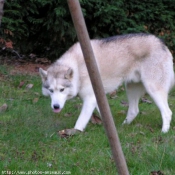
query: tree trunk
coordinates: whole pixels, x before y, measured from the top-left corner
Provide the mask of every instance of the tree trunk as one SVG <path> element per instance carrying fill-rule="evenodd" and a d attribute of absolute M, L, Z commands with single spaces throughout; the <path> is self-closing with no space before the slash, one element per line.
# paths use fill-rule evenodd
<path fill-rule="evenodd" d="M 0 27 L 1 25 L 1 21 L 3 14 L 3 9 L 5 0 L 4 2 L 4 0 L 0 0 Z"/>

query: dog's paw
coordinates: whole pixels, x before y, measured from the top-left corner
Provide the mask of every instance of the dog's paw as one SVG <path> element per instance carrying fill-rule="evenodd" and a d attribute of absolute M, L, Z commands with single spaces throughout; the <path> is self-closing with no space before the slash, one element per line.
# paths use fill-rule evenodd
<path fill-rule="evenodd" d="M 70 128 L 72 129 L 67 129 L 59 131 L 58 133 L 61 138 L 62 138 L 68 137 L 79 133 L 82 132 L 76 129 L 72 128 Z"/>
<path fill-rule="evenodd" d="M 128 124 L 128 123 L 127 119 L 125 119 L 122 124 L 123 125 Z"/>
<path fill-rule="evenodd" d="M 162 132 L 163 133 L 167 133 L 169 131 L 170 125 L 167 125 L 163 126 L 161 133 Z"/>

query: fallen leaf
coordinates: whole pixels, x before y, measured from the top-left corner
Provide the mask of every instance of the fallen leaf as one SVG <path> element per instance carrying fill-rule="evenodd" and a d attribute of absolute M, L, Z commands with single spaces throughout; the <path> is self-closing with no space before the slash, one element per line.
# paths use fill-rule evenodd
<path fill-rule="evenodd" d="M 127 104 L 129 103 L 125 101 L 121 101 L 121 105 L 125 107 L 126 107 L 130 106 Z"/>
<path fill-rule="evenodd" d="M 165 142 L 164 141 L 162 137 L 160 136 L 157 137 L 152 139 L 152 141 L 158 144 Z"/>
<path fill-rule="evenodd" d="M 69 117 L 72 116 L 72 113 L 65 113 L 64 115 L 65 117 Z"/>
<path fill-rule="evenodd" d="M 35 72 L 39 72 L 39 68 L 41 67 L 36 66 L 35 68 Z"/>
<path fill-rule="evenodd" d="M 79 110 L 80 109 L 82 108 L 82 104 L 80 103 L 81 104 L 76 104 L 74 107 Z"/>
<path fill-rule="evenodd" d="M 36 58 L 36 55 L 32 53 L 28 56 L 33 59 L 34 58 Z"/>
<path fill-rule="evenodd" d="M 81 131 L 78 130 L 73 128 L 71 129 L 67 129 L 59 131 L 58 130 L 58 135 L 62 138 L 66 138 L 73 135 L 80 133 Z"/>
<path fill-rule="evenodd" d="M 41 95 L 37 92 L 33 93 L 37 96 L 39 96 Z"/>
<path fill-rule="evenodd" d="M 122 91 L 125 91 L 125 88 L 123 86 L 119 89 Z"/>
<path fill-rule="evenodd" d="M 50 64 L 51 61 L 47 58 L 38 58 L 34 61 L 37 63 L 46 64 Z"/>
<path fill-rule="evenodd" d="M 141 111 L 140 114 L 143 115 L 147 115 L 147 112 L 143 111 Z"/>
<path fill-rule="evenodd" d="M 111 97 L 109 98 L 113 99 L 117 98 L 116 91 L 114 91 L 108 95 Z"/>
<path fill-rule="evenodd" d="M 33 86 L 33 84 L 27 84 L 26 87 L 27 89 L 31 89 Z"/>
<path fill-rule="evenodd" d="M 151 175 L 164 175 L 164 173 L 160 171 L 153 171 L 152 170 Z"/>
<path fill-rule="evenodd" d="M 13 48 L 13 42 L 11 41 L 6 41 L 5 44 L 6 48 L 14 49 Z"/>
<path fill-rule="evenodd" d="M 145 135 L 145 133 L 140 131 L 141 136 L 142 135 Z"/>
<path fill-rule="evenodd" d="M 22 88 L 22 86 L 26 83 L 23 81 L 21 81 L 18 87 L 18 88 Z"/>
<path fill-rule="evenodd" d="M 149 126 L 149 129 L 153 134 L 154 130 L 154 129 L 150 127 Z"/>
<path fill-rule="evenodd" d="M 143 103 L 153 104 L 151 103 L 153 102 L 144 97 L 142 97 L 141 100 Z"/>
<path fill-rule="evenodd" d="M 47 163 L 47 167 L 50 167 L 48 168 L 52 167 L 52 163 Z"/>
<path fill-rule="evenodd" d="M 98 125 L 102 124 L 102 120 L 96 115 L 93 113 L 91 117 L 91 123 L 96 124 L 100 124 Z"/>
<path fill-rule="evenodd" d="M 12 98 L 10 98 L 6 100 L 12 101 L 15 99 Z"/>
<path fill-rule="evenodd" d="M 0 107 L 0 112 L 2 112 L 6 111 L 8 107 L 6 103 L 4 104 Z"/>
<path fill-rule="evenodd" d="M 137 127 L 141 128 L 142 126 L 143 128 L 143 125 L 139 123 L 137 123 L 136 126 Z"/>
<path fill-rule="evenodd" d="M 37 161 L 39 157 L 38 153 L 35 151 L 32 153 L 32 155 L 31 159 L 34 161 Z"/>
<path fill-rule="evenodd" d="M 117 114 L 122 115 L 120 114 L 125 114 L 128 113 L 124 110 L 120 110 Z"/>
<path fill-rule="evenodd" d="M 33 103 L 37 103 L 39 99 L 40 98 L 34 98 L 33 101 Z"/>

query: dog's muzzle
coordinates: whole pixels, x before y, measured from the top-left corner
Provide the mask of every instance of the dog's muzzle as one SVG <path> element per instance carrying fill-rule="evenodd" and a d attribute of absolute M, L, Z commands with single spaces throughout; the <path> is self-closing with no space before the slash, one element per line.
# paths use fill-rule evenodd
<path fill-rule="evenodd" d="M 55 104 L 54 106 L 53 104 L 53 110 L 55 113 L 59 113 L 61 110 L 60 105 L 59 104 Z"/>

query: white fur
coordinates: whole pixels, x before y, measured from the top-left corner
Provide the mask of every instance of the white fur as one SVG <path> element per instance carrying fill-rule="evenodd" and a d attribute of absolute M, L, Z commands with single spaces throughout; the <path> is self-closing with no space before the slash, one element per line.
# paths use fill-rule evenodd
<path fill-rule="evenodd" d="M 129 107 L 126 119 L 123 123 L 128 124 L 132 122 L 139 112 L 138 104 L 141 96 L 146 92 L 151 96 L 160 110 L 162 117 L 163 124 L 162 128 L 162 132 L 167 132 L 170 127 L 172 113 L 168 105 L 168 93 L 174 84 L 174 76 L 172 56 L 168 49 L 159 39 L 152 35 L 136 34 L 132 35 L 119 36 L 118 38 L 112 38 L 101 40 L 91 40 L 91 42 L 105 91 L 107 93 L 111 92 L 116 89 L 125 81 L 127 95 L 129 103 Z M 63 108 L 66 100 L 79 95 L 83 101 L 83 106 L 80 114 L 74 128 L 78 130 L 83 131 L 88 123 L 95 108 L 99 111 L 95 96 L 91 84 L 87 70 L 79 43 L 78 43 L 73 46 L 58 60 L 46 71 L 40 69 L 40 73 L 43 83 L 43 94 L 51 96 L 51 105 L 53 109 L 55 104 L 60 106 L 60 110 Z M 44 87 L 44 84 L 48 84 L 49 88 L 53 89 L 53 93 L 50 93 L 48 89 Z M 69 73 L 68 69 L 72 70 L 73 74 L 66 76 L 65 75 Z M 72 84 L 66 88 L 65 83 Z M 64 87 L 64 91 L 60 93 L 61 87 Z M 63 78 L 65 77 L 70 77 L 70 79 Z"/>

